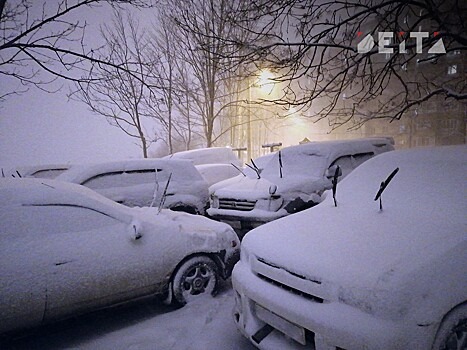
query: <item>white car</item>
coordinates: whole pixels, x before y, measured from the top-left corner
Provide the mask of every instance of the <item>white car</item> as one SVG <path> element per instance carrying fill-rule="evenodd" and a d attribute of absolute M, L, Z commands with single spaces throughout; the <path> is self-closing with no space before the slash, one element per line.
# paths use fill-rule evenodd
<path fill-rule="evenodd" d="M 179 159 L 188 160 L 193 163 L 195 167 L 210 186 L 224 180 L 237 176 L 242 170 L 241 162 L 230 147 L 212 147 L 208 148 L 197 149 L 179 152 L 164 157 L 164 159 Z"/>
<path fill-rule="evenodd" d="M 27 179 L 8 179 L 0 179 L 0 333 L 36 325 L 148 295 L 161 295 L 182 304 L 204 294 L 214 294 L 219 278 L 227 278 L 239 255 L 239 241 L 235 233 L 228 225 L 212 221 L 204 217 L 154 208 L 130 208 L 114 202 L 82 186 L 53 180 Z"/>
<path fill-rule="evenodd" d="M 240 262 L 236 264 L 232 276 L 236 299 L 234 318 L 239 330 L 260 349 L 304 349 L 389 350 L 402 349 L 419 350 L 466 349 L 467 333 L 467 147 L 464 145 L 390 152 L 382 154 L 366 162 L 355 170 L 337 186 L 336 196 L 337 208 L 331 194 L 317 207 L 272 222 L 250 231 L 242 241 Z"/>
<path fill-rule="evenodd" d="M 243 174 L 216 184 L 210 187 L 210 208 L 206 211 L 210 217 L 220 220 L 239 222 L 245 227 L 251 228 L 272 220 L 312 207 L 321 201 L 321 196 L 324 191 L 332 188 L 332 180 L 338 165 L 340 170 L 340 180 L 348 175 L 354 168 L 375 155 L 394 149 L 392 138 L 371 138 L 366 139 L 318 142 L 314 142 L 296 146 L 287 147 L 271 155 L 264 156 L 253 162 Z"/>
<path fill-rule="evenodd" d="M 70 165 L 68 164 L 43 164 L 41 165 L 27 166 L 15 168 L 5 172 L 2 171 L 2 177 L 7 177 L 20 178 L 24 177 L 41 178 L 45 178 L 52 179 L 63 173 L 65 171 L 69 169 Z"/>
<path fill-rule="evenodd" d="M 166 159 L 179 159 L 187 160 L 191 161 L 194 165 L 211 164 L 229 164 L 233 163 L 237 166 L 241 166 L 241 162 L 238 158 L 234 153 L 232 149 L 228 147 L 211 147 L 209 148 L 204 148 L 178 152 L 169 155 L 163 158 Z"/>
<path fill-rule="evenodd" d="M 190 161 L 182 160 L 147 159 L 105 162 L 93 164 L 76 164 L 72 165 L 54 179 L 83 185 L 117 202 L 131 207 L 138 206 L 153 206 L 167 208 L 179 211 L 184 211 L 194 214 L 204 214 L 208 203 L 208 185 Z"/>

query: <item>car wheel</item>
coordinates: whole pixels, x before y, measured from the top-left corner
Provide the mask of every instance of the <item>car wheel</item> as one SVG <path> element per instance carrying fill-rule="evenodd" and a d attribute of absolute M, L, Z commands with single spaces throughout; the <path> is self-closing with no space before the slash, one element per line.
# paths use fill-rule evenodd
<path fill-rule="evenodd" d="M 464 305 L 454 310 L 445 317 L 437 333 L 435 341 L 433 346 L 433 350 L 463 350 L 467 349 L 467 305 Z"/>
<path fill-rule="evenodd" d="M 184 262 L 177 270 L 174 276 L 172 284 L 173 296 L 176 302 L 183 305 L 202 295 L 213 295 L 217 289 L 219 274 L 217 266 L 213 260 L 206 256 L 195 256 Z"/>

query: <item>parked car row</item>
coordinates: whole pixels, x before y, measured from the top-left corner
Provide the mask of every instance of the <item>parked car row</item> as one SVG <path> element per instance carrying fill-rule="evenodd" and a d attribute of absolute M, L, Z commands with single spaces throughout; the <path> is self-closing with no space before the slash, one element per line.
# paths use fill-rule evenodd
<path fill-rule="evenodd" d="M 394 152 L 391 138 L 318 143 L 289 147 L 253 161 L 241 174 L 211 187 L 211 207 L 207 212 L 218 219 L 235 219 L 264 224 L 246 233 L 241 246 L 236 234 L 229 225 L 200 216 L 151 207 L 171 207 L 172 203 L 187 204 L 185 197 L 176 202 L 168 199 L 181 194 L 185 187 L 178 183 L 205 181 L 195 169 L 199 160 L 162 159 L 146 161 L 116 162 L 98 166 L 59 166 L 29 170 L 58 180 L 5 178 L 0 180 L 0 316 L 2 321 L 0 333 L 49 321 L 147 295 L 157 295 L 182 305 L 201 295 L 215 293 L 219 279 L 231 276 L 236 300 L 233 316 L 239 331 L 260 349 L 465 349 L 467 341 L 467 243 L 466 198 L 467 146 L 455 146 Z M 222 201 L 230 200 L 230 208 L 220 208 Z M 253 202 L 246 207 L 238 204 L 241 200 Z M 152 195 L 139 202 L 148 191 Z M 182 176 L 173 175 L 182 168 Z"/>
<path fill-rule="evenodd" d="M 239 171 L 234 167 L 240 167 L 240 162 L 230 148 L 220 148 L 204 149 L 182 152 L 159 159 L 145 159 L 103 162 L 92 164 L 56 164 L 21 167 L 8 172 L 8 177 L 49 178 L 79 184 L 92 189 L 110 199 L 131 207 L 138 206 L 156 206 L 196 214 L 205 214 L 205 209 L 209 205 L 208 194 L 208 189 L 210 185 L 237 175 Z"/>
<path fill-rule="evenodd" d="M 381 153 L 394 150 L 392 138 L 372 138 L 366 139 L 320 142 L 313 142 L 301 145 L 288 147 L 277 152 L 254 161 L 243 174 L 220 182 L 210 187 L 210 207 L 207 212 L 212 217 L 216 219 L 239 222 L 245 226 L 256 226 L 311 207 L 321 202 L 323 193 L 332 188 L 332 180 L 335 176 L 338 168 L 337 178 L 339 181 L 344 178 L 354 169 L 367 160 Z"/>

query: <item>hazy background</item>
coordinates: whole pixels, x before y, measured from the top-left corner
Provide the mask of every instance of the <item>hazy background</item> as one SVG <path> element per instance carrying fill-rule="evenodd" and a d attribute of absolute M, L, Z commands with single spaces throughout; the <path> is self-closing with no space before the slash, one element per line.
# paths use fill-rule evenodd
<path fill-rule="evenodd" d="M 58 81 L 52 85 L 54 89 L 61 89 L 57 92 L 47 93 L 31 86 L 28 92 L 15 96 L 7 97 L 6 101 L 0 104 L 0 167 L 32 165 L 44 163 L 58 163 L 98 161 L 127 158 L 141 158 L 142 151 L 131 139 L 118 129 L 112 126 L 101 116 L 96 115 L 90 112 L 85 105 L 76 101 L 68 101 L 67 94 L 70 90 L 70 85 L 63 81 Z M 91 9 L 83 8 L 76 11 L 72 15 L 86 20 L 86 42 L 89 46 L 96 47 L 100 44 L 100 38 L 99 29 L 102 24 L 109 21 L 111 17 L 111 10 L 102 5 Z M 0 93 L 3 89 L 11 91 L 11 84 L 18 84 L 13 89 L 17 91 L 24 90 L 17 82 L 0 75 Z M 41 11 L 40 2 L 34 4 L 33 10 Z M 149 13 L 145 11 L 140 11 L 139 16 L 144 17 Z"/>
<path fill-rule="evenodd" d="M 60 92 L 50 94 L 32 88 L 28 93 L 18 96 L 10 97 L 0 108 L 0 167 L 6 167 L 20 165 L 31 165 L 45 163 L 58 163 L 96 161 L 127 158 L 141 157 L 139 148 L 133 141 L 116 128 L 109 125 L 103 117 L 94 115 L 81 103 L 74 101 L 67 101 L 66 93 Z"/>

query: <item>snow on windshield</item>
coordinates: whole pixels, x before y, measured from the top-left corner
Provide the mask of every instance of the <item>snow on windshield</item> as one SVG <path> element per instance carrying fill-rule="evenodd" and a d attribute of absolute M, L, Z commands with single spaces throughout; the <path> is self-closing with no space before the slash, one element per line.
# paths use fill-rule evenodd
<path fill-rule="evenodd" d="M 302 152 L 292 152 L 286 149 L 278 153 L 270 160 L 260 175 L 268 179 L 276 178 L 280 177 L 281 170 L 279 157 L 280 155 L 282 166 L 282 177 L 287 177 L 300 175 L 310 177 L 319 177 L 323 176 L 326 166 L 327 158 L 318 154 Z"/>

